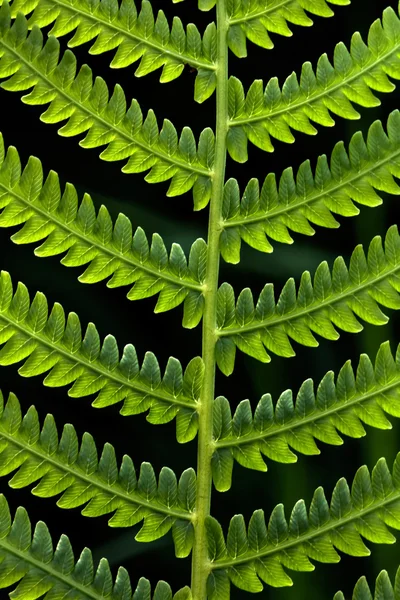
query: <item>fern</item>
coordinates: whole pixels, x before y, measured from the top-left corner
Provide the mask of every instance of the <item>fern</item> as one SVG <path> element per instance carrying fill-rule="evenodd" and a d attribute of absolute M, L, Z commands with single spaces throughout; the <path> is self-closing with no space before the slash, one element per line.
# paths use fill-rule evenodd
<path fill-rule="evenodd" d="M 0 311 L 1 330 L 0 343 L 5 343 L 0 352 L 0 364 L 7 365 L 29 359 L 18 371 L 24 378 L 48 372 L 44 384 L 52 387 L 73 384 L 68 394 L 73 397 L 80 397 L 100 392 L 93 404 L 98 407 L 108 406 L 124 400 L 124 405 L 120 412 L 125 415 L 138 414 L 152 407 L 147 420 L 156 423 L 165 423 L 177 416 L 177 439 L 182 442 L 190 440 L 196 435 L 198 424 L 196 409 L 203 378 L 204 366 L 200 356 L 191 360 L 183 374 L 180 362 L 171 356 L 162 379 L 156 356 L 150 352 L 146 354 L 143 364 L 139 367 L 136 351 L 133 345 L 126 345 L 120 360 L 116 339 L 109 334 L 101 345 L 96 327 L 90 323 L 82 340 L 80 320 L 75 313 L 70 313 L 66 321 L 63 307 L 56 302 L 49 316 L 47 301 L 43 294 L 37 293 L 31 304 L 26 286 L 20 283 L 14 295 L 9 273 L 2 272 L 0 279 L 0 296 L 2 300 Z"/>
<path fill-rule="evenodd" d="M 362 577 L 358 580 L 354 589 L 353 598 L 355 600 L 359 598 L 363 600 L 379 600 L 380 597 L 391 597 L 397 600 L 399 592 L 399 578 L 400 576 L 399 569 L 396 573 L 395 584 L 393 586 L 386 570 L 380 572 L 376 580 L 375 593 L 373 597 L 369 586 L 365 577 Z M 339 592 L 334 596 L 334 600 L 344 600 L 343 592 Z"/>
<path fill-rule="evenodd" d="M 184 302 L 184 326 L 191 328 L 197 325 L 202 316 L 203 304 L 202 287 L 207 249 L 204 240 L 199 239 L 192 246 L 188 261 L 180 245 L 174 243 L 168 256 L 163 239 L 157 234 L 153 235 L 151 247 L 142 228 L 138 227 L 132 237 L 132 224 L 125 215 L 120 214 L 114 226 L 106 206 L 101 206 L 97 216 L 91 198 L 87 193 L 79 205 L 76 189 L 69 183 L 61 196 L 57 174 L 51 171 L 43 185 L 42 163 L 32 156 L 22 174 L 18 152 L 12 147 L 4 154 L 3 139 L 1 135 L 0 173 L 1 207 L 5 209 L 1 214 L 0 227 L 8 227 L 25 223 L 24 227 L 12 236 L 13 241 L 19 244 L 45 240 L 35 251 L 36 256 L 47 257 L 68 252 L 60 261 L 67 266 L 79 266 L 91 263 L 78 280 L 87 283 L 95 283 L 114 275 L 107 283 L 108 287 L 118 287 L 136 282 L 127 295 L 131 300 L 149 297 L 159 293 L 155 312 L 164 312 Z"/>
<path fill-rule="evenodd" d="M 190 553 L 193 533 L 191 512 L 194 506 L 196 481 L 194 471 L 190 468 L 182 474 L 178 486 L 175 474 L 169 468 L 163 468 L 157 481 L 152 466 L 148 463 L 142 463 L 138 479 L 131 458 L 125 455 L 118 470 L 114 448 L 109 444 L 105 445 L 99 462 L 93 437 L 85 432 L 80 448 L 73 425 L 65 425 L 59 442 L 54 418 L 48 414 L 41 431 L 36 409 L 32 406 L 22 419 L 19 401 L 11 394 L 4 408 L 1 395 L 1 474 L 6 475 L 18 468 L 10 482 L 12 488 L 24 487 L 40 480 L 32 491 L 38 497 L 48 497 L 63 493 L 57 504 L 64 508 L 72 508 L 86 504 L 82 512 L 86 516 L 97 516 L 114 512 L 108 524 L 113 527 L 129 527 L 145 519 L 143 526 L 135 538 L 141 541 L 151 541 L 164 535 L 172 528 L 178 556 L 185 557 Z"/>
<path fill-rule="evenodd" d="M 107 559 L 102 559 L 95 572 L 91 551 L 86 547 L 82 552 L 77 562 L 75 562 L 73 551 L 67 537 L 63 535 L 60 539 L 54 552 L 49 530 L 43 522 L 38 522 L 32 535 L 30 521 L 26 509 L 19 507 L 12 521 L 6 498 L 0 495 L 1 534 L 0 549 L 1 554 L 2 576 L 0 582 L 2 588 L 19 583 L 12 593 L 15 598 L 57 597 L 73 594 L 77 600 L 88 598 L 96 599 L 130 597 L 132 591 L 128 572 L 121 567 L 114 583 Z M 150 581 L 141 577 L 134 593 L 134 598 L 143 599 L 151 595 Z M 165 582 L 159 582 L 151 598 L 172 598 L 171 587 Z M 173 596 L 177 600 L 187 597 L 191 590 L 183 588 Z"/>
<path fill-rule="evenodd" d="M 129 66 L 140 59 L 140 63 L 135 72 L 136 76 L 144 76 L 164 66 L 159 80 L 163 83 L 169 82 L 180 76 L 186 64 L 196 69 L 195 95 L 198 102 L 206 100 L 214 92 L 216 83 L 215 70 L 215 55 L 216 33 L 214 24 L 209 25 L 202 36 L 196 26 L 192 22 L 185 29 L 181 19 L 175 17 L 171 28 L 163 11 L 159 10 L 155 20 L 151 3 L 147 1 L 143 2 L 139 12 L 133 0 L 126 0 L 119 6 L 117 2 L 100 1 L 95 7 L 88 1 L 78 4 L 73 1 L 44 3 L 40 0 L 33 2 L 24 0 L 12 3 L 12 13 L 14 17 L 20 12 L 27 14 L 34 11 L 29 20 L 30 24 L 37 24 L 40 28 L 54 23 L 50 33 L 57 37 L 76 31 L 68 45 L 72 48 L 97 38 L 89 53 L 96 55 L 117 48 L 117 52 L 109 65 L 113 68 L 121 68 Z M 79 8 L 74 14 L 71 21 L 71 11 L 75 8 Z"/>
<path fill-rule="evenodd" d="M 351 493 L 345 478 L 340 479 L 334 488 L 329 506 L 321 486 L 316 490 L 308 512 L 303 500 L 298 501 L 291 512 L 289 525 L 286 520 L 282 503 L 274 508 L 270 516 L 267 527 L 262 509 L 255 511 L 250 520 L 247 533 L 243 515 L 235 515 L 230 522 L 226 543 L 219 523 L 211 517 L 206 518 L 209 535 L 209 553 L 213 561 L 207 589 L 211 598 L 228 594 L 230 581 L 240 588 L 250 592 L 262 591 L 260 579 L 273 586 L 291 585 L 291 580 L 283 567 L 299 571 L 311 571 L 315 568 L 308 558 L 319 562 L 336 563 L 341 559 L 336 550 L 355 556 L 368 556 L 370 552 L 363 542 L 362 537 L 375 543 L 394 543 L 396 539 L 386 526 L 400 529 L 399 502 L 399 466 L 400 458 L 398 454 L 391 474 L 383 458 L 373 468 L 372 479 L 366 466 L 362 467 L 357 471 L 352 484 Z"/>
<path fill-rule="evenodd" d="M 245 59 L 249 41 L 262 53 L 274 48 L 274 35 L 291 37 L 291 26 L 311 27 L 314 17 L 330 17 L 350 0 L 198 0 L 205 24 L 201 27 L 174 15 L 174 0 L 157 11 L 150 1 L 120 0 L 2 0 L 0 11 L 0 79 L 4 91 L 22 92 L 23 104 L 41 107 L 41 122 L 59 125 L 60 137 L 78 137 L 82 149 L 101 148 L 100 158 L 107 162 L 122 161 L 123 174 L 145 173 L 145 182 L 164 184 L 167 198 L 192 195 L 195 212 L 208 208 L 207 238 L 179 244 L 136 225 L 122 212 L 115 218 L 112 209 L 71 183 L 62 183 L 54 170 L 44 175 L 40 158 L 23 159 L 25 148 L 6 147 L 0 133 L 0 227 L 10 228 L 14 244 L 33 244 L 36 258 L 60 256 L 63 266 L 80 268 L 79 281 L 90 285 L 105 281 L 108 288 L 125 287 L 128 300 L 155 298 L 154 313 L 163 313 L 183 305 L 183 328 L 201 330 L 201 352 L 195 344 L 182 361 L 171 356 L 161 369 L 162 358 L 147 350 L 141 362 L 131 342 L 120 348 L 114 335 L 100 336 L 101 326 L 89 322 L 83 332 L 79 316 L 55 302 L 51 310 L 42 291 L 31 297 L 24 282 L 14 286 L 6 269 L 0 275 L 0 366 L 16 365 L 22 378 L 44 376 L 45 387 L 68 387 L 69 398 L 87 398 L 99 409 L 119 404 L 121 416 L 145 415 L 150 424 L 174 423 L 179 444 L 197 441 L 197 468 L 187 465 L 178 478 L 173 469 L 143 460 L 138 471 L 129 455 L 118 458 L 119 448 L 106 441 L 99 454 L 94 436 L 67 422 L 59 436 L 54 415 L 41 416 L 40 404 L 24 410 L 12 390 L 6 402 L 0 391 L 0 475 L 8 477 L 11 489 L 28 488 L 39 498 L 54 498 L 60 509 L 80 508 L 83 517 L 107 517 L 109 527 L 134 528 L 137 542 L 152 542 L 169 535 L 178 559 L 191 558 L 191 578 L 173 597 L 170 584 L 160 580 L 154 590 L 143 576 L 133 592 L 127 571 L 121 567 L 114 579 L 106 558 L 95 568 L 90 550 L 85 549 L 76 563 L 69 538 L 63 535 L 54 551 L 48 528 L 40 521 L 32 534 L 28 512 L 18 507 L 13 521 L 5 497 L 0 495 L 0 587 L 16 586 L 9 597 L 22 599 L 107 598 L 118 600 L 229 600 L 232 586 L 250 592 L 293 585 L 289 571 L 312 572 L 318 563 L 338 563 L 341 552 L 357 558 L 370 555 L 366 542 L 392 544 L 397 540 L 390 529 L 400 529 L 400 453 L 390 472 L 385 458 L 378 459 L 371 473 L 366 465 L 359 467 L 350 488 L 344 476 L 335 484 L 329 504 L 322 487 L 317 487 L 309 506 L 300 498 L 287 519 L 283 502 L 275 506 L 266 520 L 264 508 L 251 507 L 252 516 L 232 515 L 225 531 L 211 509 L 212 491 L 227 492 L 232 487 L 235 462 L 252 471 L 266 472 L 270 461 L 286 464 L 321 453 L 320 442 L 334 447 L 366 435 L 366 426 L 384 431 L 393 428 L 388 416 L 400 417 L 400 345 L 394 357 L 388 340 L 379 346 L 374 365 L 366 352 L 361 355 L 356 369 L 348 359 L 336 375 L 330 369 L 316 387 L 308 377 L 295 394 L 288 388 L 275 401 L 267 390 L 256 405 L 241 399 L 236 408 L 218 389 L 236 369 L 236 349 L 261 363 L 275 362 L 273 354 L 285 359 L 319 345 L 319 339 L 337 341 L 340 332 L 361 333 L 364 324 L 385 326 L 390 318 L 382 311 L 400 309 L 400 236 L 395 222 L 390 225 L 384 239 L 375 235 L 366 250 L 359 243 L 349 257 L 322 261 L 312 277 L 306 269 L 296 284 L 292 276 L 276 295 L 273 283 L 265 283 L 257 299 L 249 286 L 236 295 L 237 286 L 220 279 L 221 262 L 240 264 L 242 240 L 254 251 L 272 253 L 274 242 L 293 244 L 297 234 L 313 236 L 315 226 L 335 230 L 340 224 L 336 217 L 355 217 L 359 206 L 378 207 L 386 194 L 400 194 L 400 112 L 390 112 L 385 128 L 379 120 L 353 134 L 348 144 L 336 142 L 328 157 L 302 161 L 296 172 L 289 166 L 280 174 L 264 172 L 262 184 L 253 176 L 241 190 L 243 180 L 225 176 L 228 162 L 247 163 L 249 141 L 261 151 L 273 152 L 275 141 L 294 144 L 296 134 L 316 135 L 318 126 L 333 127 L 335 118 L 360 119 L 357 106 L 374 109 L 381 104 L 379 94 L 393 92 L 400 75 L 400 17 L 390 5 L 370 27 L 366 42 L 355 32 L 349 45 L 336 44 L 332 61 L 323 53 L 314 68 L 309 61 L 279 84 L 277 77 L 254 81 L 248 88 L 229 68 L 230 55 Z M 137 78 L 159 71 L 162 84 L 194 71 L 194 99 L 201 104 L 216 94 L 215 127 L 178 128 L 166 117 L 161 122 L 152 109 L 143 115 L 144 100 L 128 100 L 130 93 L 98 76 L 70 49 L 85 45 L 93 56 L 113 51 L 111 68 L 134 67 Z M 377 577 L 375 599 L 400 599 L 399 570 L 393 586 L 386 570 Z M 355 585 L 353 599 L 373 600 L 364 576 Z M 140 195 L 131 176 L 134 216 Z M 148 328 L 137 327 L 139 349 Z M 208 12 L 214 9 L 217 21 L 211 23 Z M 345 600 L 342 591 L 333 600 Z"/>
<path fill-rule="evenodd" d="M 274 407 L 270 394 L 264 394 L 255 409 L 253 417 L 251 406 L 247 399 L 240 402 L 232 418 L 229 402 L 222 395 L 216 398 L 214 406 L 214 428 L 215 450 L 212 463 L 214 484 L 219 491 L 225 491 L 230 488 L 234 459 L 244 467 L 264 471 L 268 469 L 260 453 L 273 460 L 285 463 L 297 462 L 297 456 L 292 450 L 307 455 L 315 455 L 321 453 L 314 439 L 330 444 L 340 445 L 344 442 L 338 432 L 357 438 L 367 435 L 362 423 L 381 429 L 391 429 L 391 422 L 385 417 L 385 412 L 396 417 L 400 416 L 399 406 L 400 368 L 400 350 L 396 354 L 396 361 L 391 355 L 389 343 L 385 342 L 378 351 L 374 367 L 366 354 L 362 355 L 355 375 L 349 360 L 340 370 L 335 384 L 333 371 L 328 372 L 319 384 L 315 395 L 311 378 L 301 385 L 294 404 L 292 390 L 282 392 Z"/>

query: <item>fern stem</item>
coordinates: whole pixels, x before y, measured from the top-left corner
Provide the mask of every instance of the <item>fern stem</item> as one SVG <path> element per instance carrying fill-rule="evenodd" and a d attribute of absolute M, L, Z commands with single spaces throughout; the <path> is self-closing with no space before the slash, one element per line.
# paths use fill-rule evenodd
<path fill-rule="evenodd" d="M 195 538 L 192 557 L 192 594 L 194 600 L 204 600 L 207 596 L 207 579 L 211 569 L 208 554 L 205 521 L 210 512 L 212 484 L 211 461 L 213 450 L 213 406 L 215 387 L 215 348 L 217 340 L 217 296 L 220 258 L 219 241 L 223 226 L 222 215 L 223 192 L 225 177 L 228 123 L 228 47 L 227 42 L 228 22 L 226 10 L 226 0 L 217 0 L 217 58 L 216 75 L 217 79 L 216 92 L 216 150 L 214 168 L 212 176 L 212 193 L 209 212 L 207 265 L 204 296 L 205 304 L 203 322 L 202 355 L 205 366 L 205 371 L 202 392 L 200 397 L 197 475 L 197 494 L 195 520 Z"/>

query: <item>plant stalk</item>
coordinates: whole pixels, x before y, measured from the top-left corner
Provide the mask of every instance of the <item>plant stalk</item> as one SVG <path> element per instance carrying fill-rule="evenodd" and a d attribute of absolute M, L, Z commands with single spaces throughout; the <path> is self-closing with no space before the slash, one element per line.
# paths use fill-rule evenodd
<path fill-rule="evenodd" d="M 222 230 L 222 209 L 226 162 L 226 141 L 228 129 L 228 48 L 227 44 L 228 22 L 226 11 L 226 0 L 217 0 L 217 54 L 216 75 L 217 79 L 216 92 L 216 137 L 214 170 L 212 177 L 212 191 L 209 211 L 207 264 L 204 295 L 205 301 L 202 338 L 202 355 L 205 366 L 204 381 L 199 406 L 198 458 L 197 463 L 197 495 L 195 519 L 195 538 L 192 557 L 192 594 L 194 600 L 205 600 L 207 596 L 207 581 L 210 570 L 208 555 L 205 520 L 210 514 L 212 483 L 211 461 L 213 450 L 213 406 L 215 391 L 215 348 L 217 340 L 217 298 L 220 256 L 219 243 Z"/>

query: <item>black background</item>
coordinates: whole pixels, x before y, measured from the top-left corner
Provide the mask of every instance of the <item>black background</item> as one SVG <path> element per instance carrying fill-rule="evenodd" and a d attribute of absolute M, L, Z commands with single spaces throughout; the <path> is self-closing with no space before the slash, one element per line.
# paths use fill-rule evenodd
<path fill-rule="evenodd" d="M 45 173 L 54 168 L 63 183 L 70 181 L 77 186 L 80 196 L 88 191 L 97 205 L 105 203 L 114 218 L 121 211 L 130 217 L 135 227 L 141 225 L 149 236 L 156 231 L 161 234 L 168 248 L 173 241 L 179 242 L 187 252 L 196 237 L 206 237 L 208 210 L 193 214 L 191 193 L 170 200 L 165 194 L 168 184 L 146 185 L 142 175 L 122 175 L 119 164 L 99 161 L 98 151 L 79 148 L 78 140 L 58 137 L 56 126 L 46 125 L 38 120 L 43 108 L 22 105 L 17 94 L 0 90 L 1 114 L 0 127 L 7 145 L 16 145 L 24 165 L 31 154 L 41 158 Z M 78 284 L 77 276 L 84 270 L 60 266 L 59 258 L 35 259 L 31 246 L 16 246 L 10 241 L 11 229 L 0 232 L 0 267 L 11 272 L 14 282 L 23 281 L 33 294 L 38 289 L 46 294 L 50 304 L 59 300 L 67 311 L 77 311 L 84 327 L 93 320 L 102 338 L 110 332 L 116 336 L 121 349 L 128 341 L 135 344 L 140 360 L 148 349 L 154 351 L 163 369 L 170 354 L 184 363 L 201 352 L 201 328 L 190 331 L 181 328 L 182 309 L 154 316 L 155 298 L 134 303 L 127 301 L 124 288 L 108 290 L 103 282 L 92 286 Z M 322 484 L 329 499 L 335 482 L 343 475 L 350 481 L 361 463 L 372 467 L 380 456 L 385 455 L 390 465 L 399 449 L 399 430 L 395 421 L 392 432 L 379 432 L 367 427 L 368 436 L 361 440 L 349 440 L 340 448 L 321 445 L 321 456 L 300 458 L 296 465 L 282 465 L 268 461 L 268 474 L 249 471 L 235 464 L 233 489 L 223 495 L 213 492 L 212 512 L 226 530 L 231 516 L 240 511 L 247 520 L 255 509 L 263 508 L 267 516 L 278 501 L 286 504 L 288 517 L 293 504 L 302 496 L 309 504 L 314 489 Z M 114 444 L 119 458 L 127 452 L 138 467 L 143 460 L 151 461 L 157 473 L 164 464 L 179 472 L 196 464 L 196 441 L 183 446 L 176 444 L 174 423 L 157 427 L 147 423 L 144 416 L 120 417 L 118 405 L 102 410 L 92 409 L 89 399 L 69 399 L 65 389 L 43 388 L 42 378 L 24 379 L 18 375 L 16 366 L 0 370 L 0 385 L 5 395 L 14 390 L 26 411 L 32 403 L 37 406 L 42 420 L 48 411 L 55 415 L 60 431 L 65 422 L 73 422 L 80 436 L 85 430 L 93 434 L 100 449 L 107 440 Z M 3 479 L 0 484 L 14 510 L 20 503 L 28 508 L 33 522 L 42 519 L 48 523 L 55 541 L 61 533 L 68 533 L 77 556 L 85 545 L 92 549 L 96 560 L 106 555 L 114 572 L 120 563 L 130 570 L 133 585 L 143 575 L 154 583 L 163 578 L 175 589 L 190 582 L 190 560 L 175 559 L 170 535 L 152 544 L 138 544 L 134 539 L 135 530 L 108 529 L 106 516 L 94 520 L 82 517 L 78 509 L 67 511 L 57 508 L 53 499 L 44 500 L 33 497 L 27 489 L 11 491 Z M 298 278 L 306 268 L 312 272 L 324 258 L 331 264 L 339 253 L 347 259 L 357 242 L 367 244 L 375 234 L 384 234 L 389 226 L 398 221 L 397 197 L 391 196 L 377 209 L 363 208 L 359 218 L 344 220 L 339 230 L 318 229 L 313 239 L 294 234 L 294 246 L 275 245 L 275 253 L 265 256 L 243 245 L 241 263 L 237 266 L 221 264 L 221 281 L 229 281 L 237 292 L 249 285 L 256 297 L 266 281 L 273 281 L 278 293 L 288 277 Z M 224 394 L 234 407 L 246 397 L 255 405 L 262 393 L 271 392 L 274 399 L 289 386 L 296 392 L 303 380 L 312 376 L 317 383 L 329 368 L 337 372 L 348 357 L 355 361 L 362 351 L 374 358 L 380 343 L 390 338 L 394 351 L 398 321 L 394 313 L 389 324 L 379 328 L 366 325 L 362 335 L 343 334 L 337 343 L 321 340 L 318 350 L 296 346 L 297 356 L 289 360 L 274 356 L 271 365 L 262 365 L 238 353 L 235 374 L 229 378 L 217 374 L 217 394 Z M 314 65 L 324 51 L 332 58 L 335 43 L 343 40 L 348 46 L 352 32 L 358 29 L 366 40 L 368 28 L 386 6 L 398 7 L 394 0 L 354 0 L 350 7 L 335 7 L 335 17 L 329 19 L 315 18 L 314 28 L 292 27 L 293 38 L 274 36 L 275 50 L 267 51 L 248 43 L 248 59 L 240 60 L 230 54 L 230 73 L 239 77 L 247 88 L 255 78 L 267 79 L 277 75 L 281 84 L 294 69 L 299 75 L 303 61 L 310 60 Z M 99 56 L 88 56 L 89 44 L 74 50 L 80 64 L 88 62 L 96 75 L 104 76 L 110 89 L 119 81 L 129 98 L 138 98 L 144 112 L 153 107 L 160 123 L 168 117 L 179 130 L 189 124 L 197 137 L 205 126 L 214 126 L 214 97 L 201 106 L 193 102 L 194 74 L 187 67 L 176 82 L 160 85 L 157 72 L 142 79 L 134 78 L 134 66 L 119 71 L 107 68 L 114 52 Z M 271 155 L 250 146 L 248 164 L 240 165 L 228 160 L 227 177 L 236 176 L 242 189 L 250 177 L 264 178 L 270 170 L 278 175 L 289 165 L 295 169 L 308 157 L 315 166 L 317 155 L 330 152 L 338 140 L 348 141 L 354 131 L 366 130 L 375 118 L 386 122 L 388 114 L 399 106 L 399 92 L 381 95 L 382 107 L 361 110 L 361 121 L 346 122 L 338 117 L 335 129 L 319 128 L 319 134 L 312 138 L 299 133 L 293 146 L 275 142 L 276 152 Z M 295 585 L 288 589 L 265 588 L 261 597 L 286 600 L 332 597 L 339 588 L 349 594 L 359 576 L 366 573 L 371 583 L 381 569 L 386 567 L 393 576 L 400 561 L 398 547 L 374 547 L 372 557 L 357 560 L 343 555 L 341 565 L 321 565 L 311 574 L 292 573 Z M 197 11 L 195 0 L 174 5 L 168 0 L 153 0 L 153 7 L 181 17 L 185 23 L 194 21 L 202 31 L 214 15 Z M 246 593 L 233 589 L 232 598 L 244 598 Z M 69 36 L 61 42 L 65 49 Z"/>

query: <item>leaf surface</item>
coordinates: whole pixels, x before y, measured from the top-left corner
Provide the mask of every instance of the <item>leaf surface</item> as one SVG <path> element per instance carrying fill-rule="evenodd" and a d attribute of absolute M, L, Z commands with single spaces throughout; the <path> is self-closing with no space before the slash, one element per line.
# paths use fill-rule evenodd
<path fill-rule="evenodd" d="M 219 522 L 208 516 L 209 553 L 213 568 L 208 581 L 208 590 L 211 598 L 228 598 L 230 583 L 248 592 L 258 592 L 262 590 L 262 582 L 274 587 L 292 586 L 292 581 L 286 570 L 313 571 L 315 567 L 312 561 L 327 563 L 337 563 L 340 559 L 339 551 L 355 557 L 370 556 L 370 550 L 364 543 L 363 538 L 374 543 L 392 544 L 397 540 L 387 527 L 400 529 L 400 455 L 398 453 L 391 474 L 384 458 L 379 460 L 370 474 L 366 466 L 359 467 L 350 489 L 345 478 L 340 479 L 334 488 L 330 504 L 328 504 L 322 486 L 316 489 L 308 511 L 302 499 L 295 504 L 288 522 L 282 503 L 273 509 L 267 525 L 263 510 L 258 510 L 253 513 L 247 528 L 242 515 L 236 515 L 231 519 L 226 540 Z"/>
<path fill-rule="evenodd" d="M 198 431 L 197 406 L 204 369 L 202 358 L 196 357 L 190 361 L 184 372 L 179 361 L 173 357 L 169 359 L 163 377 L 156 356 L 151 352 L 147 352 L 140 367 L 134 345 L 125 345 L 121 358 L 116 340 L 112 335 L 107 335 L 102 344 L 94 323 L 89 324 L 83 337 L 78 316 L 71 312 L 66 319 L 62 306 L 56 303 L 48 316 L 47 299 L 39 291 L 31 304 L 27 288 L 20 282 L 14 294 L 10 275 L 3 271 L 0 278 L 0 342 L 3 346 L 0 352 L 0 365 L 8 365 L 25 361 L 18 371 L 24 378 L 48 373 L 43 383 L 51 388 L 73 384 L 68 393 L 73 398 L 97 394 L 92 406 L 101 408 L 125 401 L 120 411 L 122 415 L 133 415 L 148 411 L 147 420 L 155 425 L 165 423 L 177 418 L 177 441 L 184 442 L 193 439 Z"/>
<path fill-rule="evenodd" d="M 387 230 L 384 249 L 379 235 L 370 242 L 367 258 L 361 244 L 353 251 L 348 268 L 340 255 L 335 261 L 331 272 L 326 261 L 320 264 L 315 273 L 313 282 L 308 271 L 303 273 L 298 290 L 293 279 L 289 279 L 283 288 L 276 303 L 273 284 L 265 284 L 256 304 L 249 288 L 242 290 L 236 302 L 233 289 L 227 282 L 221 285 L 218 294 L 218 313 L 219 343 L 227 344 L 227 339 L 245 353 L 263 362 L 271 361 L 268 351 L 284 357 L 291 357 L 295 355 L 290 339 L 305 346 L 318 347 L 318 342 L 314 334 L 330 340 L 338 340 L 339 334 L 336 328 L 353 333 L 359 333 L 363 328 L 358 318 L 375 325 L 385 325 L 389 318 L 380 310 L 379 305 L 393 309 L 400 309 L 400 281 L 398 273 L 400 266 L 400 238 L 396 225 Z M 221 370 L 228 376 L 233 371 L 234 354 L 230 362 L 220 360 L 217 346 L 217 361 Z"/>
<path fill-rule="evenodd" d="M 157 480 L 151 463 L 142 463 L 138 476 L 130 456 L 125 455 L 119 467 L 114 448 L 110 443 L 106 443 L 99 458 L 93 437 L 85 432 L 80 443 L 74 427 L 69 424 L 65 425 L 60 440 L 54 418 L 48 414 L 41 428 L 37 412 L 33 405 L 23 417 L 19 400 L 11 393 L 6 404 L 0 391 L 0 476 L 8 476 L 13 473 L 9 486 L 19 489 L 36 483 L 31 493 L 43 498 L 61 495 L 57 502 L 60 508 L 75 508 L 83 505 L 82 515 L 92 517 L 113 513 L 108 524 L 113 527 L 129 527 L 144 521 L 142 528 L 136 536 L 139 541 L 152 541 L 164 535 L 172 528 L 173 536 L 181 521 L 185 521 L 188 528 L 192 528 L 190 511 L 193 507 L 196 477 L 192 468 L 183 472 L 178 483 L 175 473 L 167 467 L 162 468 Z M 154 522 L 163 518 L 164 528 L 154 528 Z M 189 554 L 191 545 L 184 549 Z M 175 548 L 179 556 L 179 547 Z"/>
<path fill-rule="evenodd" d="M 101 158 L 107 161 L 130 160 L 122 167 L 123 173 L 137 173 L 147 171 L 146 180 L 152 183 L 171 180 L 167 195 L 171 197 L 183 194 L 193 188 L 196 210 L 206 206 L 210 197 L 210 188 L 204 183 L 210 179 L 211 167 L 203 165 L 200 158 L 207 148 L 207 155 L 211 157 L 214 138 L 211 129 L 207 128 L 201 133 L 197 147 L 191 128 L 185 127 L 179 139 L 175 128 L 169 120 L 165 120 L 160 132 L 155 114 L 151 109 L 145 119 L 138 102 L 133 99 L 128 110 L 125 93 L 119 84 L 116 85 L 110 99 L 107 84 L 100 76 L 93 81 L 92 70 L 85 64 L 76 74 L 77 62 L 72 50 L 67 50 L 60 61 L 60 43 L 54 36 L 50 36 L 44 46 L 42 33 L 36 24 L 28 36 L 28 22 L 21 12 L 11 25 L 10 10 L 7 4 L 3 4 L 0 11 L 0 78 L 8 78 L 0 87 L 9 91 L 24 91 L 33 88 L 31 92 L 21 97 L 24 103 L 35 105 L 50 104 L 41 117 L 41 121 L 54 124 L 68 120 L 59 130 L 61 136 L 74 136 L 87 132 L 85 137 L 78 143 L 85 148 L 107 147 L 101 154 Z"/>
<path fill-rule="evenodd" d="M 234 459 L 244 467 L 266 472 L 267 468 L 262 456 L 281 463 L 292 463 L 297 461 L 297 454 L 316 455 L 320 453 L 317 441 L 334 445 L 344 444 L 341 434 L 354 438 L 360 438 L 367 434 L 362 424 L 384 430 L 392 429 L 392 425 L 384 413 L 400 418 L 400 345 L 397 350 L 395 359 L 391 354 L 389 341 L 380 346 L 374 365 L 366 354 L 362 354 L 355 373 L 349 359 L 344 365 L 336 378 L 331 370 L 323 377 L 315 392 L 312 378 L 303 382 L 294 401 L 292 389 L 285 390 L 274 405 L 269 392 L 262 396 L 253 413 L 249 400 L 241 400 L 232 417 L 229 401 L 222 396 L 216 398 L 214 406 L 214 436 L 216 447 L 213 463 L 213 479 L 218 491 L 225 491 L 231 487 L 232 471 Z M 227 466 L 222 471 L 217 469 L 221 462 Z"/>
<path fill-rule="evenodd" d="M 314 136 L 318 131 L 311 122 L 327 127 L 335 125 L 331 113 L 346 119 L 355 120 L 360 118 L 359 112 L 354 108 L 353 103 L 369 109 L 380 105 L 380 100 L 373 91 L 388 93 L 396 88 L 391 79 L 400 79 L 400 19 L 392 8 L 388 6 L 383 13 L 382 20 L 376 20 L 370 27 L 367 45 L 357 31 L 351 38 L 350 52 L 342 42 L 335 46 L 333 65 L 326 54 L 321 55 L 315 72 L 310 62 L 303 63 L 300 80 L 294 72 L 287 78 L 281 88 L 276 77 L 271 78 L 264 89 L 262 80 L 255 80 L 245 95 L 242 83 L 235 76 L 229 79 L 229 97 L 230 131 L 228 135 L 228 151 L 233 159 L 240 162 L 247 162 L 247 140 L 269 153 L 274 149 L 271 138 L 288 143 L 293 143 L 295 139 L 292 130 Z M 229 144 L 230 137 L 236 143 Z"/>
<path fill-rule="evenodd" d="M 341 224 L 335 219 L 334 214 L 347 217 L 356 216 L 361 212 L 354 203 L 374 208 L 382 203 L 382 192 L 399 195 L 400 189 L 394 178 L 400 176 L 400 112 L 396 110 L 389 114 L 386 133 L 380 121 L 375 121 L 369 129 L 366 141 L 360 131 L 353 135 L 347 151 L 342 141 L 335 144 L 329 163 L 326 155 L 319 155 L 314 173 L 308 159 L 301 164 L 295 178 L 292 168 L 285 169 L 277 182 L 274 172 L 268 174 L 261 187 L 257 179 L 251 179 L 241 197 L 237 181 L 231 178 L 226 182 L 224 192 L 224 233 L 221 237 L 221 254 L 226 261 L 235 263 L 240 260 L 241 241 L 262 252 L 269 253 L 273 251 L 272 241 L 289 244 L 294 243 L 290 231 L 311 237 L 315 232 L 313 225 L 335 229 Z"/>

